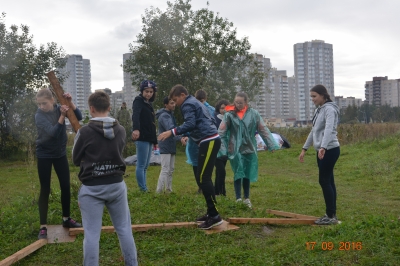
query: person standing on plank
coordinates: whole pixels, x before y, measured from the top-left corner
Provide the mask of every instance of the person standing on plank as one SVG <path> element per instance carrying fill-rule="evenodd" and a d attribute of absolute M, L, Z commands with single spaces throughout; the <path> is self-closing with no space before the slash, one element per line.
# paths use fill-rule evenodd
<path fill-rule="evenodd" d="M 326 225 L 337 224 L 338 220 L 336 216 L 336 203 L 337 195 L 333 170 L 336 163 L 340 155 L 340 145 L 337 136 L 337 128 L 339 116 L 339 108 L 331 99 L 326 88 L 322 85 L 315 85 L 310 91 L 310 95 L 313 102 L 318 108 L 316 109 L 312 120 L 313 126 L 299 156 L 299 161 L 304 163 L 304 157 L 307 150 L 312 144 L 317 153 L 317 163 L 319 171 L 319 183 L 322 189 L 326 207 L 326 214 L 314 222 L 319 225 Z"/>
<path fill-rule="evenodd" d="M 40 223 L 40 228 L 38 236 L 39 239 L 47 239 L 47 219 L 51 180 L 52 166 L 56 172 L 60 184 L 61 194 L 62 216 L 62 226 L 68 228 L 75 228 L 83 226 L 70 217 L 70 175 L 69 166 L 66 154 L 67 137 L 65 120 L 67 112 L 71 106 L 78 120 L 82 120 L 82 114 L 72 101 L 72 96 L 67 92 L 63 96 L 69 102 L 69 106 L 65 105 L 56 105 L 52 92 L 49 89 L 45 88 L 39 90 L 36 95 L 36 100 L 38 107 L 35 117 L 35 122 L 37 129 L 36 151 L 38 172 L 40 183 L 40 194 L 38 203 L 39 207 Z"/>
<path fill-rule="evenodd" d="M 190 95 L 185 87 L 181 85 L 175 85 L 171 90 L 169 96 L 180 108 L 184 119 L 184 124 L 162 133 L 158 136 L 158 140 L 162 141 L 173 135 L 176 136 L 191 132 L 189 136 L 199 147 L 197 172 L 195 176 L 198 185 L 202 190 L 207 206 L 207 213 L 196 220 L 203 223 L 197 226 L 200 229 L 209 229 L 223 223 L 216 206 L 216 201 L 213 183 L 212 182 L 212 172 L 214 167 L 217 154 L 221 144 L 221 140 L 218 134 L 214 119 L 203 104 Z"/>

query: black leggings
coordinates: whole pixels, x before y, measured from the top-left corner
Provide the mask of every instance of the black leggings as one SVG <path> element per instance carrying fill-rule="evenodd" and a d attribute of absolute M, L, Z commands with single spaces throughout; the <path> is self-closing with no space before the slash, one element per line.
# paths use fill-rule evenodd
<path fill-rule="evenodd" d="M 221 141 L 219 138 L 200 143 L 198 157 L 198 163 L 196 177 L 196 181 L 198 185 L 202 190 L 207 206 L 207 214 L 213 217 L 219 214 L 216 208 L 216 203 L 214 187 L 212 181 L 212 174 L 215 163 L 216 158 L 221 145 Z"/>
<path fill-rule="evenodd" d="M 215 194 L 218 195 L 222 195 L 226 196 L 225 181 L 226 173 L 226 169 L 225 171 L 227 160 L 222 159 L 218 158 L 215 161 Z"/>
<path fill-rule="evenodd" d="M 317 161 L 319 169 L 319 182 L 322 189 L 326 206 L 326 214 L 332 218 L 336 213 L 336 203 L 337 195 L 336 188 L 334 180 L 334 175 L 333 171 L 335 164 L 338 159 L 340 155 L 340 147 L 337 147 L 326 151 L 323 160 L 318 159 L 318 151 L 317 154 Z"/>
<path fill-rule="evenodd" d="M 58 177 L 60 185 L 61 193 L 62 217 L 70 217 L 70 175 L 68 161 L 66 156 L 64 156 L 60 158 L 38 158 L 37 161 L 38 172 L 40 183 L 40 194 L 38 204 L 39 206 L 40 224 L 47 224 L 48 203 L 50 194 L 51 176 L 52 166 L 54 166 L 55 171 Z"/>

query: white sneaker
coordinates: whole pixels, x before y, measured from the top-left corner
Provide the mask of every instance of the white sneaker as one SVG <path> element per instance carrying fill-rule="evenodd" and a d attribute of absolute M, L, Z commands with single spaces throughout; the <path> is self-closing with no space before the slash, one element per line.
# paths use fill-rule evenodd
<path fill-rule="evenodd" d="M 235 201 L 238 203 L 242 203 L 242 199 L 240 198 Z"/>
<path fill-rule="evenodd" d="M 246 199 L 242 202 L 245 204 L 250 208 L 252 208 L 252 203 L 251 205 L 250 199 Z"/>

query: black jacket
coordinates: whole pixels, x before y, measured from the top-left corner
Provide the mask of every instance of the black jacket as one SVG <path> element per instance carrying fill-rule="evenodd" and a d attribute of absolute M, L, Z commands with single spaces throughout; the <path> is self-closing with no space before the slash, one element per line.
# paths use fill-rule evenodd
<path fill-rule="evenodd" d="M 92 118 L 87 125 L 83 127 L 78 131 L 74 141 L 74 146 L 72 152 L 72 159 L 74 164 L 81 167 L 78 176 L 81 182 L 85 185 L 91 186 L 96 185 L 101 185 L 122 182 L 126 167 L 122 154 L 123 149 L 125 145 L 126 135 L 125 129 L 114 118 L 106 117 Z"/>
<path fill-rule="evenodd" d="M 146 141 L 157 145 L 156 127 L 155 120 L 155 115 L 154 110 L 151 103 L 145 101 L 141 94 L 135 98 L 132 105 L 132 112 L 133 110 L 132 119 L 132 130 L 139 130 L 140 134 L 138 141 Z"/>
<path fill-rule="evenodd" d="M 65 121 L 63 124 L 59 124 L 58 121 L 61 114 L 60 105 L 54 105 L 54 111 L 44 112 L 40 109 L 38 109 L 35 115 L 35 122 L 37 129 L 38 134 L 36 141 L 36 152 L 37 158 L 59 158 L 66 155 L 66 150 L 67 138 Z M 73 111 L 78 120 L 82 120 L 82 115 L 79 109 L 77 108 Z"/>

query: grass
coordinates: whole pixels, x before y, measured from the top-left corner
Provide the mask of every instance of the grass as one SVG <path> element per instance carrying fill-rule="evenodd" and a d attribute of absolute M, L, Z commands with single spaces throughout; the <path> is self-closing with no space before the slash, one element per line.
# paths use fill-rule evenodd
<path fill-rule="evenodd" d="M 335 169 L 335 176 L 338 194 L 338 217 L 343 223 L 335 226 L 251 225 L 239 225 L 239 230 L 210 235 L 196 229 L 154 230 L 134 233 L 140 265 L 350 265 L 397 265 L 400 260 L 400 223 L 398 219 L 400 203 L 400 147 L 398 143 L 399 135 L 384 137 L 341 146 L 341 155 Z M 266 213 L 267 208 L 316 216 L 324 215 L 324 202 L 318 182 L 315 152 L 310 149 L 302 165 L 297 158 L 302 146 L 294 143 L 292 148 L 273 153 L 259 152 L 259 180 L 251 185 L 251 198 L 254 208 L 250 210 L 243 205 L 235 204 L 232 175 L 229 164 L 227 166 L 227 197 L 217 197 L 219 211 L 224 218 L 235 217 L 275 217 Z M 0 180 L 2 187 L 0 198 L 0 261 L 36 240 L 39 227 L 37 204 L 39 184 L 34 161 L 0 161 Z M 129 189 L 128 196 L 133 224 L 192 221 L 205 212 L 205 203 L 202 195 L 198 194 L 191 167 L 185 163 L 185 154 L 181 150 L 177 156 L 173 185 L 174 193 L 169 195 L 138 192 L 133 166 L 128 167 L 126 181 Z M 81 265 L 83 235 L 79 235 L 74 243 L 49 244 L 20 261 L 17 265 Z M 117 234 L 102 234 L 100 242 L 100 265 L 123 265 Z M 60 192 L 57 179 L 54 173 L 49 208 L 49 224 L 61 224 Z M 71 211 L 73 217 L 80 221 L 80 214 L 77 203 L 79 184 L 77 177 L 78 168 L 71 165 L 72 193 Z M 148 187 L 155 192 L 160 166 L 150 166 L 148 174 Z M 350 250 L 339 251 L 340 242 L 350 242 Z M 106 212 L 103 218 L 103 225 L 112 225 Z M 322 250 L 329 241 L 334 244 L 333 250 Z M 317 242 L 312 250 L 312 242 Z"/>

